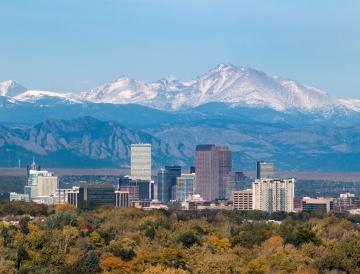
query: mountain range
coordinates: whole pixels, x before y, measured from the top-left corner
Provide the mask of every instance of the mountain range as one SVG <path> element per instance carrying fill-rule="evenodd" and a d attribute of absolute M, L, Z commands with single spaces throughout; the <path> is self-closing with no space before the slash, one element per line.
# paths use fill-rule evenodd
<path fill-rule="evenodd" d="M 238 67 L 231 64 L 221 64 L 192 80 L 178 81 L 173 77 L 169 77 L 150 83 L 125 77 L 121 77 L 111 82 L 78 94 L 28 89 L 14 81 L 10 80 L 0 83 L 0 96 L 10 97 L 14 102 L 43 102 L 47 99 L 52 102 L 56 100 L 71 103 L 139 104 L 145 106 L 162 110 L 177 111 L 187 109 L 214 102 L 220 102 L 235 106 L 265 107 L 280 111 L 290 110 L 313 111 L 319 111 L 328 112 L 335 108 L 341 108 L 345 110 L 360 111 L 360 100 L 334 98 L 320 89 L 303 85 L 291 80 L 285 79 L 278 76 L 270 76 L 255 69 L 244 67 Z"/>
<path fill-rule="evenodd" d="M 128 165 L 128 146 L 134 142 L 149 142 L 154 145 L 154 166 L 175 163 L 188 166 L 192 164 L 195 145 L 199 143 L 212 143 L 229 145 L 234 152 L 234 166 L 238 169 L 246 170 L 253 169 L 256 160 L 268 160 L 276 162 L 279 169 L 303 170 L 354 171 L 360 169 L 360 100 L 333 97 L 319 89 L 300 84 L 295 81 L 276 76 L 272 76 L 251 68 L 239 67 L 229 64 L 221 64 L 192 80 L 180 81 L 170 77 L 151 83 L 143 81 L 122 77 L 91 90 L 78 93 L 66 93 L 28 89 L 14 81 L 0 82 L 0 165 L 10 166 L 15 165 L 18 159 L 30 160 L 33 154 L 48 166 L 97 167 Z"/>

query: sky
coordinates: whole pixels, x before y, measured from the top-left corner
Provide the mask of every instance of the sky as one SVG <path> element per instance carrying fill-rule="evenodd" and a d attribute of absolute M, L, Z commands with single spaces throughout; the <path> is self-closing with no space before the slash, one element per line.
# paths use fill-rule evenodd
<path fill-rule="evenodd" d="M 285 0 L 205 0 L 75 0 L 1 0 L 0 5 L 0 81 L 14 79 L 28 88 L 69 92 L 83 91 L 125 75 L 139 80 L 154 81 L 172 75 L 181 80 L 192 79 L 221 63 L 228 63 L 255 68 L 270 74 L 292 79 L 304 84 L 317 87 L 335 96 L 360 98 L 360 1 L 310 0 L 293 1 Z"/>

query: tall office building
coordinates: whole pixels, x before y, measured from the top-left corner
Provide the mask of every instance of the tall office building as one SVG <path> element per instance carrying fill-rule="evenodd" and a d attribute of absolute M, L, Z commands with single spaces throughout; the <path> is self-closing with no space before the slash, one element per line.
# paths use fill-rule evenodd
<path fill-rule="evenodd" d="M 189 196 L 194 194 L 194 190 L 196 183 L 196 178 L 195 173 L 191 173 L 193 174 L 183 174 L 179 177 L 177 177 L 176 188 L 176 200 L 182 202 L 186 200 Z"/>
<path fill-rule="evenodd" d="M 259 179 L 270 179 L 275 177 L 274 170 L 274 164 L 269 162 L 266 162 L 260 161 L 258 162 L 257 163 L 257 174 L 256 178 Z"/>
<path fill-rule="evenodd" d="M 53 203 L 53 198 L 56 194 L 56 191 L 59 187 L 58 177 L 52 173 L 46 170 L 42 170 L 39 168 L 33 160 L 32 166 L 27 170 L 27 183 L 23 192 L 28 195 L 31 201 L 39 203 L 43 203 L 47 204 L 49 203 Z"/>
<path fill-rule="evenodd" d="M 253 209 L 271 212 L 281 211 L 290 212 L 294 212 L 294 193 L 295 179 L 276 179 L 256 179 L 253 183 L 253 188 L 252 186 L 253 194 Z"/>
<path fill-rule="evenodd" d="M 229 184 L 228 178 L 229 174 L 232 170 L 232 153 L 230 149 L 228 147 L 224 146 L 217 146 L 216 149 L 218 155 L 219 163 L 219 198 L 223 199 L 228 198 L 230 197 L 231 193 L 232 192 L 228 190 L 232 187 Z"/>
<path fill-rule="evenodd" d="M 200 195 L 204 200 L 211 201 L 219 198 L 219 159 L 217 151 L 215 145 L 198 145 L 196 148 L 196 180 L 197 180 L 195 193 Z"/>
<path fill-rule="evenodd" d="M 146 180 L 151 180 L 151 144 L 132 144 L 131 147 L 131 178 L 133 179 Z"/>
<path fill-rule="evenodd" d="M 157 178 L 157 199 L 162 202 L 167 202 L 176 198 L 173 194 L 173 189 L 175 188 L 176 184 L 177 177 L 181 176 L 181 167 L 179 166 L 165 166 L 165 168 L 161 168 L 158 173 Z"/>
<path fill-rule="evenodd" d="M 232 163 L 231 150 L 227 147 L 218 147 L 212 144 L 208 145 L 197 145 L 195 154 L 196 162 L 196 187 L 195 192 L 201 195 L 205 200 L 209 201 L 221 198 L 222 199 L 226 197 L 226 182 L 227 184 L 226 178 L 231 171 L 232 167 L 231 161 Z"/>

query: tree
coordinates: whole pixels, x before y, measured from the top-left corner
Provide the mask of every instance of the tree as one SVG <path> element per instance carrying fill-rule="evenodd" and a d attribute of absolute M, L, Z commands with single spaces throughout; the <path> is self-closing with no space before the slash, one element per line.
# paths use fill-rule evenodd
<path fill-rule="evenodd" d="M 270 273 L 270 268 L 265 259 L 266 258 L 260 257 L 259 257 L 250 261 L 241 273 L 248 274 L 265 274 Z"/>
<path fill-rule="evenodd" d="M 199 239 L 195 234 L 195 233 L 191 231 L 187 231 L 180 234 L 177 239 L 177 242 L 181 243 L 187 248 L 189 248 L 195 244 L 200 244 L 200 240 Z"/>
<path fill-rule="evenodd" d="M 96 247 L 100 247 L 104 246 L 105 243 L 103 238 L 101 236 L 97 231 L 93 231 L 90 235 L 91 240 Z"/>
<path fill-rule="evenodd" d="M 96 252 L 92 250 L 93 251 L 89 251 L 85 256 L 82 262 L 82 267 L 86 273 L 94 273 L 99 272 L 100 268 L 99 263 L 99 258 Z"/>
<path fill-rule="evenodd" d="M 215 235 L 210 235 L 207 240 L 208 245 L 212 252 L 217 254 L 221 254 L 227 251 L 230 247 L 230 242 L 228 238 L 221 238 Z"/>
<path fill-rule="evenodd" d="M 26 250 L 23 245 L 20 245 L 17 250 L 16 264 L 15 262 L 15 264 L 17 269 L 19 270 L 22 262 L 28 258 L 28 254 Z"/>
<path fill-rule="evenodd" d="M 121 259 L 115 256 L 109 255 L 101 259 L 100 266 L 103 271 L 107 271 L 119 273 L 130 273 L 130 269 L 128 265 Z"/>
<path fill-rule="evenodd" d="M 24 217 L 20 219 L 19 224 L 19 228 L 21 232 L 21 233 L 26 234 L 30 233 L 29 232 L 29 228 L 28 225 L 30 218 L 28 217 Z"/>
<path fill-rule="evenodd" d="M 120 238 L 113 240 L 109 243 L 108 249 L 114 256 L 121 257 L 122 259 L 127 261 L 132 259 L 136 254 L 134 249 L 135 245 L 135 242 L 129 239 L 118 239 Z"/>

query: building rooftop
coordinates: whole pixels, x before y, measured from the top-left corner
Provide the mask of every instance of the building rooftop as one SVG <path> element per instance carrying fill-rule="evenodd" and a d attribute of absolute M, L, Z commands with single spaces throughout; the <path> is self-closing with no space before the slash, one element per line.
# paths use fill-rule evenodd
<path fill-rule="evenodd" d="M 196 147 L 196 151 L 206 151 L 210 150 L 216 146 L 213 144 L 203 144 L 201 145 L 197 145 Z"/>

